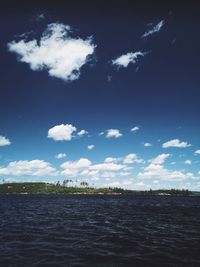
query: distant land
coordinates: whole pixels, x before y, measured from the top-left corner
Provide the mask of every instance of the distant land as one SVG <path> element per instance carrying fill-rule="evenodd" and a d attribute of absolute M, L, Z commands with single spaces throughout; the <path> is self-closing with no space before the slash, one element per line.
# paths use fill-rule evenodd
<path fill-rule="evenodd" d="M 63 185 L 59 183 L 55 184 L 51 183 L 37 182 L 28 182 L 24 183 L 6 183 L 0 184 L 0 194 L 101 194 L 110 195 L 127 194 L 131 195 L 152 196 L 158 195 L 163 196 L 200 196 L 200 192 L 196 192 L 185 189 L 180 190 L 178 189 L 167 189 L 151 190 L 145 191 L 131 190 L 119 188 L 99 188 L 89 187 L 87 183 L 84 181 L 80 187 L 74 187 Z"/>

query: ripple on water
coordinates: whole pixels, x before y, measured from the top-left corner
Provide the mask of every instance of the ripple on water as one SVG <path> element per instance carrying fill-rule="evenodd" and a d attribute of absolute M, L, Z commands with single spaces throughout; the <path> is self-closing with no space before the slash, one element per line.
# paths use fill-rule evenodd
<path fill-rule="evenodd" d="M 146 197 L 124 196 L 31 196 L 8 196 L 0 196 L 0 263 L 0 267 L 17 266 L 50 266 L 54 267 L 61 266 L 131 266 L 200 266 L 200 197 Z"/>

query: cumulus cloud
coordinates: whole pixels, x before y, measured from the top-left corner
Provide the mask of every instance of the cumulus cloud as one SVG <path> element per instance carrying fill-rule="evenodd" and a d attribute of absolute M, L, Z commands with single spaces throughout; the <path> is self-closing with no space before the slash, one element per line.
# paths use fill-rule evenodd
<path fill-rule="evenodd" d="M 38 176 L 40 177 L 48 175 L 48 176 L 53 175 L 53 176 L 57 175 L 56 169 L 52 167 L 50 163 L 46 162 L 43 160 L 30 160 L 32 161 L 25 160 L 22 160 L 18 161 L 11 162 L 5 167 L 0 167 L 0 175 L 22 176 L 24 175 L 31 176 Z"/>
<path fill-rule="evenodd" d="M 91 161 L 86 158 L 82 158 L 76 161 L 69 161 L 65 162 L 60 166 L 65 169 L 67 168 L 74 169 L 78 169 L 88 167 L 91 165 Z"/>
<path fill-rule="evenodd" d="M 122 136 L 122 133 L 117 129 L 108 129 L 106 132 L 106 138 L 118 138 Z"/>
<path fill-rule="evenodd" d="M 199 154 L 200 156 L 200 149 L 199 149 L 195 151 L 195 154 Z"/>
<path fill-rule="evenodd" d="M 80 68 L 88 62 L 90 56 L 94 53 L 95 47 L 92 41 L 92 38 L 90 37 L 85 40 L 78 38 L 71 37 L 72 30 L 71 30 L 70 26 L 59 23 L 53 23 L 48 25 L 46 30 L 43 33 L 40 40 L 32 39 L 34 40 L 29 41 L 25 38 L 18 41 L 13 41 L 8 44 L 8 48 L 10 52 L 15 52 L 18 56 L 18 60 L 22 62 L 28 63 L 33 71 L 38 71 L 47 70 L 49 75 L 53 77 L 59 78 L 65 81 L 72 81 L 79 78 L 80 74 Z"/>
<path fill-rule="evenodd" d="M 124 157 L 123 162 L 125 164 L 139 163 L 143 163 L 145 161 L 142 159 L 138 158 L 138 156 L 136 155 L 137 154 L 132 153 L 128 154 L 128 155 Z"/>
<path fill-rule="evenodd" d="M 87 149 L 88 147 L 88 150 L 91 150 L 96 146 L 92 145 L 88 145 Z"/>
<path fill-rule="evenodd" d="M 142 163 L 144 163 L 144 160 L 138 157 L 137 154 L 133 153 L 130 153 L 125 156 L 121 157 L 109 157 L 105 158 L 104 162 L 107 163 L 113 163 L 122 162 L 124 164 Z M 125 169 L 127 170 L 131 169 L 131 167 L 126 166 Z"/>
<path fill-rule="evenodd" d="M 139 178 L 144 179 L 148 178 L 149 179 L 153 179 L 165 181 L 182 181 L 192 177 L 193 175 L 190 173 L 186 173 L 183 171 L 177 171 L 169 170 L 163 166 L 163 165 L 168 157 L 171 155 L 169 154 L 161 154 L 151 160 L 149 165 L 143 169 L 143 172 L 140 172 L 138 175 Z"/>
<path fill-rule="evenodd" d="M 4 146 L 9 145 L 11 144 L 10 140 L 4 136 L 0 136 L 0 146 Z"/>
<path fill-rule="evenodd" d="M 112 60 L 112 65 L 116 65 L 118 68 L 123 67 L 128 67 L 128 66 L 130 63 L 135 64 L 138 60 L 138 58 L 142 56 L 142 57 L 146 55 L 148 53 L 139 51 L 137 52 L 132 53 L 134 52 L 132 52 L 122 55 L 114 60 Z"/>
<path fill-rule="evenodd" d="M 146 38 L 154 34 L 155 33 L 159 32 L 163 26 L 165 22 L 166 21 L 162 20 L 160 22 L 155 25 L 151 25 L 151 28 L 146 31 L 142 36 L 142 38 Z"/>
<path fill-rule="evenodd" d="M 76 129 L 77 128 L 70 124 L 60 124 L 62 125 L 57 125 L 53 127 L 48 130 L 48 138 L 51 138 L 56 141 L 69 141 L 71 140 L 73 136 L 72 135 L 74 131 L 75 133 Z"/>
<path fill-rule="evenodd" d="M 92 164 L 92 162 L 86 158 L 82 158 L 76 161 L 68 161 L 62 164 L 61 167 L 63 169 L 62 174 L 65 175 L 70 176 L 83 175 L 89 177 L 93 176 L 100 177 L 105 177 L 105 172 L 114 172 L 125 169 L 126 165 L 120 164 L 110 163 L 106 163 Z"/>
<path fill-rule="evenodd" d="M 134 126 L 136 127 L 131 128 L 131 132 L 136 132 L 141 129 L 140 128 L 139 126 L 138 126 Z"/>
<path fill-rule="evenodd" d="M 60 159 L 65 158 L 67 156 L 66 153 L 57 153 L 59 154 L 55 155 L 55 158 Z"/>
<path fill-rule="evenodd" d="M 182 142 L 178 139 L 174 139 L 169 141 L 168 141 L 162 144 L 162 147 L 165 148 L 173 147 L 180 148 L 184 148 L 189 147 L 192 145 L 187 143 L 188 142 Z"/>
<path fill-rule="evenodd" d="M 122 164 L 117 164 L 110 162 L 112 163 L 107 163 L 106 162 L 102 163 L 93 165 L 90 167 L 92 170 L 105 171 L 116 171 L 124 169 L 126 166 Z"/>
<path fill-rule="evenodd" d="M 152 144 L 147 142 L 143 144 L 145 145 L 143 146 L 147 147 L 151 147 L 152 145 Z"/>
<path fill-rule="evenodd" d="M 93 163 L 91 161 L 86 158 L 82 158 L 76 161 L 70 161 L 64 162 L 61 166 L 61 167 L 63 170 L 61 173 L 68 176 L 83 175 L 83 173 L 81 173 L 85 170 L 88 170 L 89 166 Z M 84 175 L 86 174 L 88 173 L 84 173 Z"/>
<path fill-rule="evenodd" d="M 126 176 L 130 173 L 126 172 L 131 168 L 126 167 L 128 166 L 122 162 L 120 164 L 116 162 L 112 162 L 108 160 L 103 161 L 105 162 L 93 164 L 89 159 L 85 158 L 82 158 L 76 161 L 68 161 L 61 164 L 61 168 L 63 169 L 61 173 L 63 175 L 74 177 L 77 176 L 84 176 L 85 178 L 89 178 L 93 180 L 98 180 L 101 178 L 109 178 L 117 176 Z"/>

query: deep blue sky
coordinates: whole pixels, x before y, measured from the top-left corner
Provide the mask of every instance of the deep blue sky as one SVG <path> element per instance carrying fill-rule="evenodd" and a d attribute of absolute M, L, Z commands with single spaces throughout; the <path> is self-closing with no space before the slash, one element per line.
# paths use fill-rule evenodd
<path fill-rule="evenodd" d="M 199 86 L 200 82 L 200 55 L 199 51 L 200 43 L 200 21 L 198 11 L 192 0 L 187 4 L 180 4 L 168 1 L 161 6 L 158 2 L 140 1 L 131 4 L 127 1 L 109 1 L 109 4 L 104 1 L 70 1 L 74 4 L 61 1 L 53 4 L 49 1 L 28 1 L 28 4 L 21 1 L 5 1 L 0 10 L 0 67 L 1 71 L 0 82 L 0 135 L 10 140 L 10 145 L 0 146 L 0 167 L 8 169 L 2 171 L 1 178 L 15 180 L 57 180 L 72 177 L 67 175 L 41 176 L 23 173 L 17 176 L 9 168 L 10 162 L 41 160 L 48 162 L 59 172 L 61 163 L 68 161 L 77 161 L 81 158 L 87 158 L 94 164 L 103 162 L 106 157 L 124 157 L 132 152 L 145 161 L 139 165 L 133 162 L 130 172 L 122 177 L 115 173 L 115 177 L 111 174 L 96 174 L 90 177 L 84 176 L 90 182 L 104 185 L 130 186 L 134 188 L 165 187 L 182 187 L 200 190 L 199 160 L 200 154 L 194 152 L 200 149 L 200 126 L 199 122 L 200 108 L 199 102 L 200 98 Z M 71 26 L 72 31 L 71 36 L 75 38 L 79 37 L 84 40 L 92 35 L 92 42 L 96 47 L 90 61 L 80 68 L 80 77 L 73 81 L 67 81 L 54 77 L 50 77 L 46 71 L 32 71 L 28 63 L 19 62 L 17 53 L 11 53 L 8 49 L 8 43 L 23 39 L 19 34 L 31 32 L 28 40 L 35 39 L 39 40 L 47 25 L 53 23 L 60 23 Z M 47 137 L 49 128 L 63 124 L 71 124 L 79 130 L 84 129 L 90 133 L 80 138 L 75 137 L 70 141 L 56 141 Z M 159 175 L 155 174 L 147 178 L 141 178 L 138 173 L 144 173 L 151 160 L 162 154 L 170 154 L 161 165 L 165 172 Z M 125 54 L 136 51 L 149 52 L 145 56 L 140 58 L 136 64 L 131 63 L 126 67 L 118 68 L 112 64 L 113 60 Z M 166 21 L 161 30 L 145 39 L 140 37 L 153 25 L 162 20 Z M 162 144 L 173 139 L 178 139 L 192 145 L 184 148 L 174 147 L 162 148 Z M 99 137 L 99 133 L 109 129 L 117 129 L 124 135 L 118 138 L 106 138 L 105 134 Z M 184 174 L 183 178 L 173 179 L 173 175 L 176 170 Z M 66 153 L 67 157 L 59 160 L 54 157 L 59 153 Z M 140 129 L 134 133 L 129 130 L 137 125 Z M 89 144 L 95 145 L 93 150 L 86 149 Z M 146 142 L 152 143 L 152 147 L 143 147 Z M 172 176 L 167 180 L 163 179 L 162 174 Z M 120 160 L 115 164 L 125 164 Z M 185 164 L 186 159 L 192 162 Z M 37 18 L 43 13 L 42 19 Z"/>

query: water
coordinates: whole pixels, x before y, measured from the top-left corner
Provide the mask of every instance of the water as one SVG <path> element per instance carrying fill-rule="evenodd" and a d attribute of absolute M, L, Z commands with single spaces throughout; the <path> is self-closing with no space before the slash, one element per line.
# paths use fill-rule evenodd
<path fill-rule="evenodd" d="M 105 267 L 140 266 L 200 266 L 200 198 L 196 197 L 147 197 L 125 196 L 82 196 L 78 195 L 66 196 L 56 196 L 6 195 L 0 197 L 0 267 L 9 266 L 17 267 L 50 266 L 54 267 L 73 266 L 101 266 Z"/>

